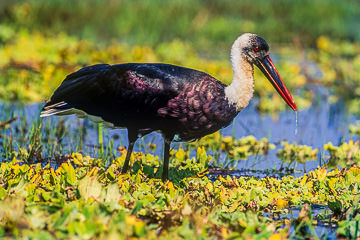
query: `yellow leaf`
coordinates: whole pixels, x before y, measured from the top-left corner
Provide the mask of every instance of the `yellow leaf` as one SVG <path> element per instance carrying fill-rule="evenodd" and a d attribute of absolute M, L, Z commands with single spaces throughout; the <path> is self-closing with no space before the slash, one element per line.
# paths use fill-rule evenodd
<path fill-rule="evenodd" d="M 275 233 L 271 235 L 268 239 L 269 240 L 281 240 L 282 238 L 280 233 Z"/>
<path fill-rule="evenodd" d="M 51 168 L 50 171 L 51 176 L 50 181 L 52 184 L 55 184 L 57 179 L 56 175 L 53 168 Z"/>
<path fill-rule="evenodd" d="M 223 175 L 219 175 L 218 178 L 218 180 L 222 182 L 226 182 L 226 178 L 225 180 L 222 176 Z"/>
<path fill-rule="evenodd" d="M 317 40 L 317 45 L 319 49 L 327 51 L 325 50 L 328 50 L 330 47 L 330 42 L 328 38 L 324 36 L 320 36 Z"/>
<path fill-rule="evenodd" d="M 206 186 L 209 190 L 211 192 L 213 192 L 213 184 L 209 182 Z"/>
<path fill-rule="evenodd" d="M 39 176 L 39 174 L 35 174 L 31 180 L 29 181 L 32 183 L 34 183 L 37 179 Z"/>
<path fill-rule="evenodd" d="M 279 199 L 276 201 L 276 205 L 278 209 L 281 209 L 288 206 L 288 201 L 284 199 Z"/>
<path fill-rule="evenodd" d="M 238 219 L 238 222 L 241 227 L 246 228 L 248 224 L 243 220 L 242 219 Z"/>
<path fill-rule="evenodd" d="M 132 216 L 126 216 L 125 223 L 126 221 L 126 225 L 131 225 L 129 226 L 135 225 L 136 221 L 137 221 L 136 216 L 130 215 Z"/>
<path fill-rule="evenodd" d="M 304 175 L 303 178 L 300 183 L 303 187 L 304 186 L 308 178 L 307 175 Z"/>

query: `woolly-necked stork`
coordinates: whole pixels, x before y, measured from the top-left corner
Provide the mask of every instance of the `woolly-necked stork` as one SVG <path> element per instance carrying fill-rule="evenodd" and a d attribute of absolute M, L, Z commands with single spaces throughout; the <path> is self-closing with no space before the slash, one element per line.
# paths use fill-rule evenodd
<path fill-rule="evenodd" d="M 124 173 L 128 170 L 130 158 L 136 139 L 153 131 L 158 131 L 162 133 L 164 140 L 164 159 L 162 180 L 168 180 L 168 169 L 170 145 L 171 141 L 191 141 L 212 133 L 230 124 L 239 111 L 247 106 L 253 95 L 254 87 L 253 64 L 259 68 L 290 107 L 296 112 L 297 108 L 289 92 L 277 71 L 269 55 L 269 47 L 264 39 L 254 34 L 246 33 L 237 38 L 231 49 L 231 59 L 233 71 L 233 80 L 230 85 L 226 85 L 206 73 L 192 69 L 168 64 L 150 63 L 130 63 L 114 65 L 101 64 L 85 67 L 69 75 L 65 79 L 42 109 L 41 116 L 76 114 L 79 117 L 86 117 L 95 122 L 103 122 L 106 126 L 116 128 L 127 128 L 129 144 L 125 161 L 122 171 Z"/>

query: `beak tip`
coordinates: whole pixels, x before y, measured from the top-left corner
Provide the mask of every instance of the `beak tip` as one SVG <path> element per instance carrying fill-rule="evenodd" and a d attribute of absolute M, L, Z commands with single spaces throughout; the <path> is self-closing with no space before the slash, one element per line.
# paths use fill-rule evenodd
<path fill-rule="evenodd" d="M 298 111 L 296 104 L 293 102 L 293 104 L 292 108 L 294 111 Z"/>

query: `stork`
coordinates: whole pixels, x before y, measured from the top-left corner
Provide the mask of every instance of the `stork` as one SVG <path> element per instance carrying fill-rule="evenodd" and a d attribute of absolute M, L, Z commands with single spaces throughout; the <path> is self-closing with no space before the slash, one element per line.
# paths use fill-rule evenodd
<path fill-rule="evenodd" d="M 231 60 L 233 72 L 233 80 L 230 85 L 226 85 L 206 73 L 192 69 L 168 64 L 154 63 L 130 63 L 114 65 L 101 64 L 85 67 L 67 76 L 43 108 L 40 117 L 74 114 L 82 118 L 86 117 L 95 122 L 102 122 L 105 126 L 115 128 L 127 128 L 129 143 L 122 173 L 127 172 L 135 141 L 140 137 L 154 131 L 158 131 L 162 134 L 164 141 L 164 154 L 162 180 L 166 181 L 168 177 L 168 170 L 170 145 L 172 141 L 188 141 L 198 139 L 229 125 L 238 112 L 246 107 L 253 95 L 254 89 L 254 80 L 253 73 L 255 65 L 260 69 L 280 95 L 293 110 L 297 112 L 297 107 L 274 65 L 269 55 L 269 46 L 263 38 L 251 33 L 245 33 L 236 39 L 231 48 Z"/>

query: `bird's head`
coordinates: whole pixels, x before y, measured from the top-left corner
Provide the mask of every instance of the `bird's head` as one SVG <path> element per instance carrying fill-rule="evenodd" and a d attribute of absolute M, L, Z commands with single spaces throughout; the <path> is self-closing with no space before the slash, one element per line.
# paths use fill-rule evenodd
<path fill-rule="evenodd" d="M 249 63 L 257 66 L 263 73 L 271 83 L 277 91 L 290 107 L 295 111 L 297 111 L 297 107 L 290 94 L 287 88 L 282 80 L 271 59 L 269 55 L 269 47 L 265 40 L 255 34 L 245 33 L 239 37 L 236 41 L 237 42 L 236 47 L 240 50 L 241 54 Z"/>

